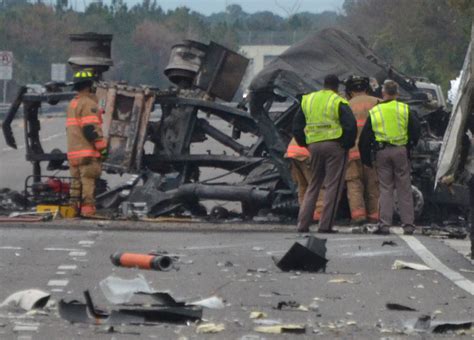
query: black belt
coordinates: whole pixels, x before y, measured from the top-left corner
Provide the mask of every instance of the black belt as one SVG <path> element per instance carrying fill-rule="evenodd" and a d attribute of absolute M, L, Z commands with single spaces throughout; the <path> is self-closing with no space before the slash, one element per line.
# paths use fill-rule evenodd
<path fill-rule="evenodd" d="M 376 149 L 377 151 L 382 150 L 386 148 L 398 147 L 401 145 L 394 145 L 387 142 L 377 142 L 375 143 Z"/>

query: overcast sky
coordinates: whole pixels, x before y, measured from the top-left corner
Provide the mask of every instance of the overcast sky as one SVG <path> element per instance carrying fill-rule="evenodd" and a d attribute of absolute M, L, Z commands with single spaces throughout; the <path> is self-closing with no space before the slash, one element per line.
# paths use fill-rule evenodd
<path fill-rule="evenodd" d="M 287 12 L 291 12 L 293 8 L 298 8 L 297 12 L 301 12 L 305 11 L 318 13 L 327 10 L 337 11 L 341 9 L 344 0 L 157 0 L 157 3 L 166 10 L 175 8 L 181 6 L 185 6 L 190 8 L 195 11 L 208 15 L 212 13 L 224 11 L 227 5 L 232 4 L 238 4 L 242 7 L 244 11 L 251 13 L 259 11 L 271 11 L 285 17 Z M 79 10 L 83 8 L 84 4 L 88 4 L 95 0 L 69 0 L 70 4 Z M 141 0 L 124 0 L 130 5 L 134 5 L 143 1 Z M 103 0 L 104 3 L 110 3 L 112 0 Z"/>

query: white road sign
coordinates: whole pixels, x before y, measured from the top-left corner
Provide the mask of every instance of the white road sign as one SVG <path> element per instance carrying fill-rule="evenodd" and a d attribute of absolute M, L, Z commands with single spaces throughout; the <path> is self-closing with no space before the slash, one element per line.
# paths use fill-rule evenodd
<path fill-rule="evenodd" d="M 66 64 L 58 63 L 55 63 L 51 64 L 51 80 L 53 81 L 62 82 L 66 81 Z"/>
<path fill-rule="evenodd" d="M 12 79 L 13 59 L 13 53 L 9 51 L 0 51 L 0 80 L 10 80 Z"/>

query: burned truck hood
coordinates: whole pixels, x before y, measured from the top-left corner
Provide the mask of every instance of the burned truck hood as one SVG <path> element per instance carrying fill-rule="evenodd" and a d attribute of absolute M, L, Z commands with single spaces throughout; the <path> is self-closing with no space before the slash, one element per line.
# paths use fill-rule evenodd
<path fill-rule="evenodd" d="M 329 28 L 320 31 L 293 45 L 271 62 L 260 72 L 256 75 L 248 89 L 253 92 L 272 92 L 276 87 L 294 96 L 322 88 L 324 77 L 328 74 L 336 74 L 340 79 L 344 79 L 351 75 L 361 75 L 376 78 L 380 85 L 386 78 L 392 78 L 400 84 L 403 96 L 413 100 L 416 96 L 417 89 L 413 81 L 393 68 L 374 53 L 366 44 L 363 39 L 336 28 Z"/>

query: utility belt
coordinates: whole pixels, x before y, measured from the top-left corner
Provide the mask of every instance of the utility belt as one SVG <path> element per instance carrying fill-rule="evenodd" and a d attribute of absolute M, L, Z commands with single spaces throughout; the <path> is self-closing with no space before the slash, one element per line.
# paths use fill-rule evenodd
<path fill-rule="evenodd" d="M 374 147 L 375 145 L 375 150 L 378 151 L 382 150 L 386 148 L 389 148 L 400 147 L 400 145 L 397 145 L 391 144 L 387 142 L 375 142 Z"/>

